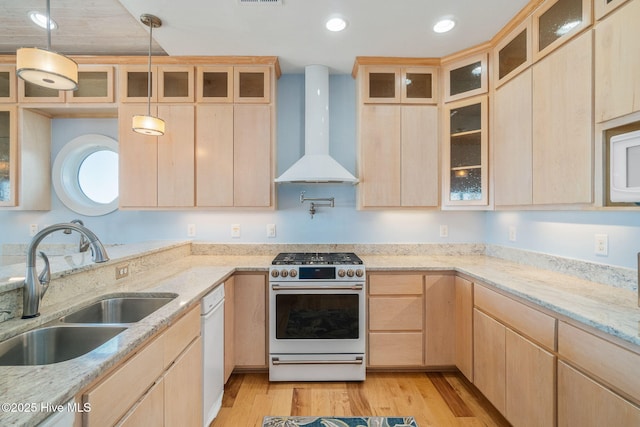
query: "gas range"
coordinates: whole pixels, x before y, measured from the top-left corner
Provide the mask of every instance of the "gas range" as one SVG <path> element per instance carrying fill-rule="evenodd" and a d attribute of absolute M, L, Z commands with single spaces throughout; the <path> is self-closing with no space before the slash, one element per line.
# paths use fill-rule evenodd
<path fill-rule="evenodd" d="M 358 256 L 353 253 L 320 253 L 316 252 L 310 253 L 279 253 L 272 262 L 270 269 L 270 277 L 272 281 L 342 281 L 363 280 L 365 272 L 363 262 Z"/>

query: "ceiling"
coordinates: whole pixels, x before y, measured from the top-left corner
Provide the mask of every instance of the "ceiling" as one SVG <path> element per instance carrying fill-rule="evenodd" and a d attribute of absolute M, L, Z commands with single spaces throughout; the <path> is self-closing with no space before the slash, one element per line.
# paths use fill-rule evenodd
<path fill-rule="evenodd" d="M 331 73 L 350 73 L 356 56 L 442 57 L 489 40 L 530 1 L 527 0 L 232 0 L 51 0 L 51 16 L 60 26 L 52 34 L 52 50 L 67 54 L 126 55 L 146 55 L 148 51 L 148 29 L 138 21 L 142 13 L 154 14 L 164 21 L 162 27 L 154 30 L 153 55 L 255 55 L 278 56 L 283 73 L 300 73 L 306 64 L 323 64 L 329 66 Z M 46 0 L 0 0 L 0 53 L 13 54 L 18 47 L 46 47 L 46 31 L 33 26 L 27 15 L 30 10 L 46 11 Z M 348 26 L 342 33 L 330 33 L 324 27 L 324 21 L 333 14 L 340 14 L 348 20 Z M 452 16 L 458 24 L 450 33 L 437 34 L 432 31 L 433 25 L 440 17 Z"/>

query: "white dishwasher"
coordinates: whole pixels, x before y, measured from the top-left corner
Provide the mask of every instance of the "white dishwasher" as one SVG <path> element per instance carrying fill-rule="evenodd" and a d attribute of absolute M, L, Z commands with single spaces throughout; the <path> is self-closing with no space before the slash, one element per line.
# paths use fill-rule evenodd
<path fill-rule="evenodd" d="M 203 345 L 203 427 L 208 427 L 217 414 L 221 406 L 224 388 L 224 283 L 202 298 L 201 307 L 201 321 Z"/>

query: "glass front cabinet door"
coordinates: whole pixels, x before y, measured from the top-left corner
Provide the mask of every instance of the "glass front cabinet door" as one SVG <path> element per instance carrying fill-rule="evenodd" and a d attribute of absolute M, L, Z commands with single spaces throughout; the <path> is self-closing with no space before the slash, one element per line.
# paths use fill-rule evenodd
<path fill-rule="evenodd" d="M 12 103 L 16 102 L 16 73 L 15 66 L 2 65 L 0 68 L 0 103 Z"/>
<path fill-rule="evenodd" d="M 375 103 L 392 104 L 396 103 L 415 104 L 437 104 L 437 85 L 438 77 L 436 67 L 426 67 L 366 66 L 364 73 L 362 93 L 363 97 L 362 102 L 371 104 Z"/>
<path fill-rule="evenodd" d="M 78 89 L 75 91 L 70 91 L 66 93 L 66 102 L 75 103 L 110 103 L 114 102 L 114 70 L 113 66 L 101 66 L 80 64 L 78 72 Z"/>
<path fill-rule="evenodd" d="M 527 68 L 532 63 L 531 26 L 531 20 L 528 18 L 514 30 L 500 41 L 493 50 L 493 80 L 498 87 Z"/>
<path fill-rule="evenodd" d="M 17 109 L 13 106 L 0 106 L 0 206 L 15 206 L 16 204 L 17 154 Z"/>
<path fill-rule="evenodd" d="M 482 96 L 446 105 L 445 110 L 444 130 L 446 143 L 443 152 L 443 181 L 444 185 L 443 194 L 443 204 L 451 206 L 460 205 L 477 205 L 484 206 L 488 204 L 487 183 L 488 173 L 487 169 L 488 149 L 487 126 L 487 96 Z"/>
<path fill-rule="evenodd" d="M 532 16 L 533 22 L 532 24 L 534 36 L 533 41 L 533 56 L 536 61 L 554 50 L 569 40 L 591 24 L 592 4 L 591 0 L 547 0 L 543 5 L 536 10 Z"/>
<path fill-rule="evenodd" d="M 450 63 L 444 66 L 445 96 L 445 102 L 449 102 L 481 94 L 487 93 L 488 89 L 487 62 L 487 53 L 482 53 L 461 60 Z"/>

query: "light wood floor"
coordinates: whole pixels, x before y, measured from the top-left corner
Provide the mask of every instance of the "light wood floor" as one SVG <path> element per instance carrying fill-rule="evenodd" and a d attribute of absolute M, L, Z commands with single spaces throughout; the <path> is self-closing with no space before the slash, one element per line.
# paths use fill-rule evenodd
<path fill-rule="evenodd" d="M 210 427 L 260 427 L 264 416 L 270 415 L 329 416 L 364 416 L 368 415 L 413 416 L 419 427 L 436 426 L 509 426 L 507 422 L 469 382 L 458 373 L 390 373 L 368 372 L 365 382 L 306 382 L 302 383 L 286 382 L 268 382 L 268 373 L 247 373 L 233 374 L 226 385 L 222 408 Z"/>

